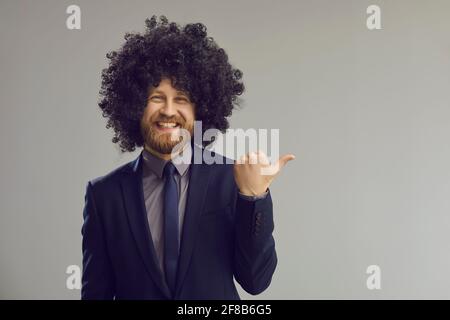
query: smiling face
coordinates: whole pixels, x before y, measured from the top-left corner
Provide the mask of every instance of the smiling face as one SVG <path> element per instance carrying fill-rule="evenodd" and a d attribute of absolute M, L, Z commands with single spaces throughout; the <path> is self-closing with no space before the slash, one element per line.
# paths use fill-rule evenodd
<path fill-rule="evenodd" d="M 180 128 L 186 129 L 193 137 L 193 132 L 195 116 L 194 105 L 186 92 L 179 91 L 173 87 L 169 79 L 163 78 L 157 87 L 152 87 L 149 92 L 147 105 L 141 120 L 141 132 L 143 136 L 145 144 L 145 148 L 161 156 L 170 155 L 173 149 L 182 139 Z"/>

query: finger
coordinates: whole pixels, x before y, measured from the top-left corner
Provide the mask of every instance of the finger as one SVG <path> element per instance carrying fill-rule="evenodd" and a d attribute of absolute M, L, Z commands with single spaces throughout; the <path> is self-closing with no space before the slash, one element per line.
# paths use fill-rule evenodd
<path fill-rule="evenodd" d="M 268 158 L 263 152 L 259 152 L 258 155 L 258 159 L 260 164 L 265 165 L 269 165 L 270 163 L 269 159 Z"/>
<path fill-rule="evenodd" d="M 236 162 L 236 164 L 245 164 L 247 160 L 247 155 L 242 155 Z"/>
<path fill-rule="evenodd" d="M 276 162 L 275 166 L 279 168 L 280 171 L 286 164 L 288 162 L 294 159 L 295 159 L 295 155 L 291 154 L 286 154 L 282 156 L 281 156 L 277 162 Z"/>
<path fill-rule="evenodd" d="M 256 153 L 255 152 L 251 152 L 248 156 L 248 157 L 249 164 L 257 164 L 258 160 L 258 157 Z"/>

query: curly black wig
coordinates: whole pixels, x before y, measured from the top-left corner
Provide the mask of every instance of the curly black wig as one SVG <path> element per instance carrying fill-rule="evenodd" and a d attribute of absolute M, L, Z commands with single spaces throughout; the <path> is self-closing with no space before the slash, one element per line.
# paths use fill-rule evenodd
<path fill-rule="evenodd" d="M 102 116 L 108 119 L 106 128 L 114 128 L 113 143 L 118 143 L 122 152 L 132 152 L 138 147 L 143 146 L 144 142 L 140 129 L 140 121 L 147 103 L 149 90 L 152 85 L 156 87 L 163 78 L 169 78 L 176 89 L 187 92 L 191 100 L 195 105 L 195 120 L 202 120 L 202 131 L 213 128 L 223 132 L 230 126 L 227 119 L 232 113 L 232 109 L 239 105 L 239 97 L 244 91 L 244 84 L 240 81 L 243 73 L 238 69 L 233 68 L 224 49 L 219 47 L 212 37 L 207 36 L 206 27 L 203 23 L 195 23 L 187 24 L 183 27 L 176 23 L 170 21 L 163 15 L 158 18 L 154 15 L 149 19 L 145 19 L 146 27 L 144 34 L 127 32 L 124 37 L 125 42 L 119 50 L 109 52 L 106 56 L 109 60 L 109 67 L 102 70 L 102 81 L 100 93 L 101 100 L 98 104 L 102 111 Z"/>

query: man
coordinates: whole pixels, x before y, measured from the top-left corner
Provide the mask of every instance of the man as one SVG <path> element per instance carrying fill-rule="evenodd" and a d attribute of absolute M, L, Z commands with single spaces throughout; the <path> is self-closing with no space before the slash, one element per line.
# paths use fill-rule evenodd
<path fill-rule="evenodd" d="M 243 93 L 242 72 L 232 68 L 224 51 L 216 45 L 212 38 L 206 36 L 206 27 L 201 24 L 189 24 L 182 28 L 162 16 L 158 24 L 154 16 L 147 22 L 146 34 L 127 34 L 125 43 L 121 50 L 107 55 L 111 60 L 109 68 L 104 70 L 101 94 L 103 98 L 99 105 L 108 121 L 107 127 L 113 127 L 115 134 L 112 142 L 120 144 L 122 151 L 132 151 L 142 146 L 143 150 L 137 158 L 104 176 L 88 182 L 86 190 L 83 228 L 83 256 L 82 299 L 240 299 L 233 278 L 250 294 L 259 294 L 269 286 L 277 263 L 277 258 L 273 236 L 273 214 L 269 185 L 279 171 L 294 155 L 284 155 L 274 166 L 269 163 L 266 156 L 260 152 L 247 154 L 234 163 L 227 163 L 225 158 L 213 164 L 192 162 L 195 151 L 210 152 L 193 143 L 193 139 L 183 140 L 183 133 L 194 134 L 194 121 L 202 121 L 203 130 L 214 128 L 223 132 L 228 126 L 226 117 L 230 115 L 238 95 Z M 271 175 L 261 175 L 261 169 L 273 168 Z M 190 161 L 176 161 L 189 154 Z"/>

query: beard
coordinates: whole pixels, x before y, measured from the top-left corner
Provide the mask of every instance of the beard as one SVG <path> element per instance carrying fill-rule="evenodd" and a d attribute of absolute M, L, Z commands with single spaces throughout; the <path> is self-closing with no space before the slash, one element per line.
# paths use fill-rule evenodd
<path fill-rule="evenodd" d="M 187 123 L 181 118 L 175 117 L 168 118 L 164 117 L 159 117 L 153 121 L 141 121 L 141 133 L 143 138 L 146 145 L 157 152 L 163 154 L 170 154 L 176 150 L 173 149 L 177 146 L 181 147 L 180 150 L 188 141 L 187 137 L 184 137 L 181 129 L 187 130 L 192 138 L 194 128 L 193 124 Z M 160 121 L 163 122 L 176 122 L 179 126 L 172 132 L 163 132 L 156 128 L 156 123 Z"/>

